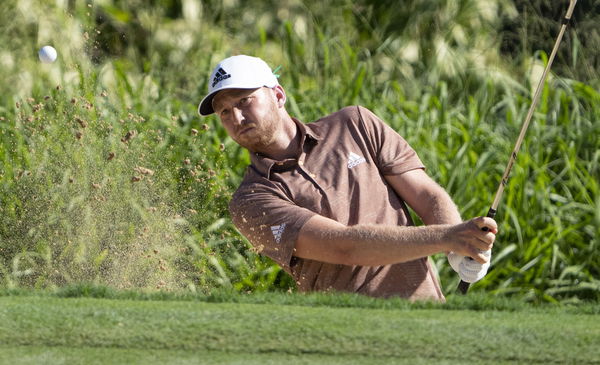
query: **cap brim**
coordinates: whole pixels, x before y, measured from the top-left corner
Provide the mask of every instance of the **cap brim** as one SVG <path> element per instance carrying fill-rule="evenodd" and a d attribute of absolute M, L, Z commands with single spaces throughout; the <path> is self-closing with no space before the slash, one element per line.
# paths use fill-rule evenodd
<path fill-rule="evenodd" d="M 215 96 L 220 91 L 231 89 L 259 89 L 262 87 L 274 87 L 280 85 L 275 78 L 275 81 L 271 83 L 267 83 L 260 85 L 256 86 L 240 85 L 228 85 L 216 90 L 209 94 L 204 97 L 198 106 L 198 114 L 204 116 L 210 115 L 215 112 L 212 106 L 212 102 Z"/>
<path fill-rule="evenodd" d="M 217 93 L 223 90 L 230 89 L 257 89 L 263 87 L 273 87 L 277 85 L 277 82 L 274 86 L 263 85 L 250 87 L 246 85 L 228 85 L 212 92 L 202 99 L 198 107 L 198 113 L 202 116 L 206 116 L 214 113 L 214 108 L 213 110 L 212 102 Z"/>
<path fill-rule="evenodd" d="M 202 116 L 207 116 L 214 113 L 214 110 L 212 106 L 212 103 L 214 96 L 220 91 L 224 89 L 220 89 L 211 93 L 205 97 L 203 99 L 200 103 L 198 107 L 198 113 Z"/>

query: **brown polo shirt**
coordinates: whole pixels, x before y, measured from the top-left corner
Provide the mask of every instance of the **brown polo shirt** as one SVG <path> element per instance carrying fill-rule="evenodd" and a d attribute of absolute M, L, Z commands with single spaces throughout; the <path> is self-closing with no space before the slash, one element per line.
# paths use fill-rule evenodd
<path fill-rule="evenodd" d="M 370 111 L 362 107 L 352 105 L 308 125 L 295 120 L 301 135 L 302 152 L 297 158 L 277 161 L 251 153 L 251 163 L 240 186 L 233 196 L 229 207 L 234 224 L 259 252 L 273 259 L 295 278 L 300 291 L 323 291 L 332 290 L 358 293 L 378 297 L 398 296 L 415 300 L 420 299 L 444 300 L 439 283 L 428 259 L 424 258 L 404 263 L 381 266 L 359 266 L 332 264 L 294 257 L 294 248 L 301 227 L 316 213 L 349 226 L 358 224 L 413 225 L 405 203 L 385 180 L 383 175 L 395 175 L 424 167 L 417 155 L 404 139 Z"/>

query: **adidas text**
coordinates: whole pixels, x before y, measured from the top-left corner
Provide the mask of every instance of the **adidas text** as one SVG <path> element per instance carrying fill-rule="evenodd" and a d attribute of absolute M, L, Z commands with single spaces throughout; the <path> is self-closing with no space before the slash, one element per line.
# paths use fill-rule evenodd
<path fill-rule="evenodd" d="M 213 80 L 212 87 L 215 87 L 216 84 L 222 81 L 231 77 L 231 75 L 221 68 L 220 67 L 217 71 Z"/>
<path fill-rule="evenodd" d="M 286 226 L 286 223 L 282 223 L 284 224 L 273 226 L 271 226 L 271 230 L 275 239 L 276 243 L 280 243 L 282 236 Z"/>

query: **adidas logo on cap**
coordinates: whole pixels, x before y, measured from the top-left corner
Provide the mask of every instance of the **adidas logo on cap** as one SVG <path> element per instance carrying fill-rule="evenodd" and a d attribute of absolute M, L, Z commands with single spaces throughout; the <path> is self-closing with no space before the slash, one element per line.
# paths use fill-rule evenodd
<path fill-rule="evenodd" d="M 218 68 L 218 69 L 215 74 L 212 84 L 213 89 L 214 88 L 216 84 L 222 81 L 231 77 L 231 75 L 226 72 L 223 68 Z"/>

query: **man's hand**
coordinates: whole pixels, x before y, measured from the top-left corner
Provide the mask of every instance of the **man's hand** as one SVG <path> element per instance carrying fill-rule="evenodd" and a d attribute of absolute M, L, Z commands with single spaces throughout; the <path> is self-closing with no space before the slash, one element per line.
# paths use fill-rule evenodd
<path fill-rule="evenodd" d="M 453 248 L 448 254 L 448 260 L 451 266 L 459 275 L 462 281 L 469 283 L 473 283 L 482 279 L 487 273 L 490 266 L 491 254 L 491 249 L 495 240 L 495 236 L 497 232 L 497 224 L 492 218 L 484 217 L 477 217 L 454 227 L 449 233 L 449 240 Z"/>
<path fill-rule="evenodd" d="M 481 265 L 489 263 L 491 255 L 486 255 L 486 251 L 490 251 L 494 243 L 497 231 L 497 224 L 492 218 L 484 217 L 478 217 L 451 227 L 447 232 L 445 239 L 451 251 L 460 256 L 468 256 Z M 482 230 L 486 227 L 487 231 Z"/>

